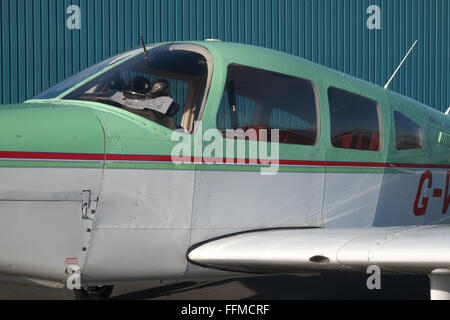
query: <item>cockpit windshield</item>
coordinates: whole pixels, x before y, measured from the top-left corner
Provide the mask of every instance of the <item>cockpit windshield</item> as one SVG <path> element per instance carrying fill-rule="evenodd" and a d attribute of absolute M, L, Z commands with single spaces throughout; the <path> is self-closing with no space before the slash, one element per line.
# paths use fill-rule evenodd
<path fill-rule="evenodd" d="M 148 51 L 148 55 L 140 54 L 112 68 L 91 81 L 63 97 L 62 99 L 90 101 L 111 105 L 131 112 L 173 130 L 183 128 L 190 133 L 193 129 L 194 123 L 199 117 L 209 77 L 208 70 L 208 60 L 204 55 L 192 50 L 185 49 L 182 45 L 164 45 Z"/>
<path fill-rule="evenodd" d="M 58 97 L 77 85 L 89 78 L 100 72 L 106 68 L 126 58 L 138 53 L 138 52 L 143 50 L 138 48 L 138 50 L 134 50 L 114 56 L 110 58 L 92 66 L 78 73 L 54 86 L 35 97 L 32 99 L 53 99 Z"/>

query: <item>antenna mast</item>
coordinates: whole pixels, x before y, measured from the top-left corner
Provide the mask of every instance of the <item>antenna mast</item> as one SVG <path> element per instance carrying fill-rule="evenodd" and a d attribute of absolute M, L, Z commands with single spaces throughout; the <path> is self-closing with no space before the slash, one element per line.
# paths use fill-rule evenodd
<path fill-rule="evenodd" d="M 140 41 L 141 39 L 142 46 L 144 50 L 145 58 L 147 64 L 149 63 L 149 59 L 148 52 L 147 52 L 143 36 L 140 36 Z"/>
<path fill-rule="evenodd" d="M 389 86 L 392 81 L 408 57 L 418 42 L 418 40 L 416 40 L 404 58 L 392 76 L 389 80 L 384 87 L 384 89 L 388 89 Z"/>

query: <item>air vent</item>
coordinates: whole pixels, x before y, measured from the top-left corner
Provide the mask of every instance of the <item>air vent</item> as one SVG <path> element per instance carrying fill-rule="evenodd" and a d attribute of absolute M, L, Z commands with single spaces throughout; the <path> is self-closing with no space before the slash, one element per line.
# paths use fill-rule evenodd
<path fill-rule="evenodd" d="M 317 255 L 319 256 L 314 256 L 309 259 L 310 262 L 315 263 L 319 263 L 321 264 L 326 263 L 330 263 L 330 262 L 329 258 L 323 256 Z"/>

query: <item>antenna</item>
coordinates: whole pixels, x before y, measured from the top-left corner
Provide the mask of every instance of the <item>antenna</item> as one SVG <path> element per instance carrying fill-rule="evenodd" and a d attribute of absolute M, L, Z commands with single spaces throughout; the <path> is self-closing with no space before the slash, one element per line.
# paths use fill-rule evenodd
<path fill-rule="evenodd" d="M 404 58 L 392 76 L 384 87 L 384 89 L 388 89 L 388 88 L 390 84 L 394 78 L 395 76 L 398 72 L 403 64 L 406 60 L 407 58 L 410 54 L 418 42 L 418 40 L 416 40 Z"/>
<path fill-rule="evenodd" d="M 140 36 L 140 41 L 141 39 L 142 46 L 144 50 L 145 58 L 147 65 L 149 62 L 149 58 L 148 53 L 146 49 L 144 40 L 143 36 Z"/>

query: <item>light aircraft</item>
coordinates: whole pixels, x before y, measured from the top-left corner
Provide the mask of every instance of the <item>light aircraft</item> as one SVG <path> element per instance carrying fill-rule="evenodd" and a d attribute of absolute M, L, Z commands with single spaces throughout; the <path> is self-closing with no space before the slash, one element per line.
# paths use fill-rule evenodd
<path fill-rule="evenodd" d="M 245 274 L 284 274 L 307 275 L 335 271 L 365 272 L 369 266 L 378 266 L 383 273 L 429 275 L 432 299 L 450 299 L 450 120 L 448 115 L 378 86 L 290 55 L 258 47 L 209 40 L 205 41 L 152 44 L 111 58 L 80 73 L 20 105 L 0 106 L 0 281 L 74 289 L 76 298 L 95 299 L 110 297 L 113 284 L 166 280 L 170 281 L 239 277 Z M 221 144 L 229 148 L 219 150 Z"/>

